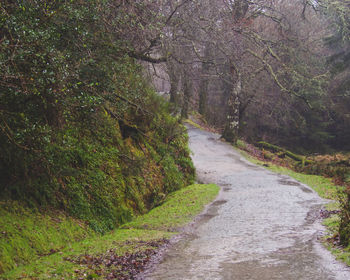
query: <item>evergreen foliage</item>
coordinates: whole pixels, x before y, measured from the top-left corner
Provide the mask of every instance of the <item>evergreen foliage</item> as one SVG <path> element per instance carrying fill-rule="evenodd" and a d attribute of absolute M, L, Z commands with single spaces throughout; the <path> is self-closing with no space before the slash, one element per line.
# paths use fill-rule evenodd
<path fill-rule="evenodd" d="M 61 209 L 75 217 L 85 220 L 95 231 L 104 232 L 129 220 L 133 214 L 142 213 L 161 202 L 165 195 L 193 181 L 194 172 L 187 145 L 185 130 L 175 118 L 169 116 L 166 104 L 156 96 L 142 78 L 141 67 L 129 56 L 130 44 L 121 34 L 110 32 L 128 24 L 131 29 L 135 23 L 127 21 L 123 10 L 110 9 L 111 1 L 5 1 L 0 4 L 0 171 L 1 199 L 22 200 L 32 207 Z"/>

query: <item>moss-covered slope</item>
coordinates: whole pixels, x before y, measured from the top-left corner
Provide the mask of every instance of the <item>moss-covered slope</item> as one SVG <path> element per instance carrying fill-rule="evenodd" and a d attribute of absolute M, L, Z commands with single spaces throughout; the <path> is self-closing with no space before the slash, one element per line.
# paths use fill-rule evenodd
<path fill-rule="evenodd" d="M 154 250 L 167 239 L 178 233 L 178 229 L 190 221 L 203 210 L 204 206 L 214 199 L 219 191 L 219 187 L 215 185 L 200 185 L 196 184 L 184 188 L 169 195 L 161 206 L 155 208 L 147 214 L 139 216 L 130 223 L 125 224 L 124 229 L 117 229 L 102 236 L 93 232 L 77 220 L 72 219 L 60 213 L 51 212 L 43 215 L 15 204 L 0 204 L 0 212 L 4 219 L 0 221 L 0 225 L 6 233 L 6 238 L 0 238 L 0 266 L 6 270 L 14 269 L 4 274 L 0 275 L 0 279 L 81 279 L 104 279 L 112 272 L 116 273 L 115 278 L 120 279 L 124 272 L 131 279 L 134 274 L 143 269 L 145 263 L 149 262 L 149 257 L 144 264 L 144 252 L 150 249 Z M 134 253 L 140 253 L 140 259 L 125 258 L 123 266 L 114 265 L 108 265 L 108 260 L 112 251 L 114 260 L 118 256 Z"/>
<path fill-rule="evenodd" d="M 129 28 L 137 28 L 124 18 L 130 16 L 122 9 L 110 10 L 113 1 L 56 1 L 52 4 L 45 1 L 3 1 L 0 6 L 0 145 L 0 205 L 15 205 L 43 213 L 60 211 L 71 217 L 80 221 L 96 232 L 104 233 L 130 220 L 135 215 L 141 214 L 161 203 L 167 194 L 191 183 L 194 178 L 194 170 L 189 154 L 185 129 L 176 118 L 170 116 L 167 104 L 157 96 L 143 77 L 141 67 L 129 54 L 133 44 L 117 32 Z M 1 239 L 10 240 L 8 235 L 2 234 Z M 0 267 L 1 272 L 9 267 Z"/>

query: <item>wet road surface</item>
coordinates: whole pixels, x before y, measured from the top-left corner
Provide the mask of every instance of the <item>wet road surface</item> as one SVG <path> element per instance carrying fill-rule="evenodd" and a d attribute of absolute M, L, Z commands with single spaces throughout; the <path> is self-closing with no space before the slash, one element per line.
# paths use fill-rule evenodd
<path fill-rule="evenodd" d="M 190 147 L 193 152 L 193 160 L 197 170 L 198 181 L 205 183 L 215 183 L 221 186 L 221 191 L 216 201 L 209 206 L 205 212 L 193 226 L 188 227 L 185 237 L 171 247 L 165 254 L 161 262 L 143 276 L 142 279 L 235 279 L 239 280 L 304 279 L 344 279 L 350 280 L 350 271 L 342 264 L 335 261 L 328 251 L 324 249 L 317 239 L 323 229 L 318 218 L 320 208 L 327 202 L 317 196 L 313 190 L 289 177 L 275 174 L 248 162 L 244 159 L 229 145 L 218 140 L 218 135 L 190 127 L 189 131 L 190 141 Z"/>

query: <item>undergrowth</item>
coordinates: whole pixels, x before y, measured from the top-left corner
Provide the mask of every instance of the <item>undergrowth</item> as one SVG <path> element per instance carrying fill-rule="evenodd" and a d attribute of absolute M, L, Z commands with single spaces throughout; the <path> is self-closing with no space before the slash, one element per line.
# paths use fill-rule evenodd
<path fill-rule="evenodd" d="M 31 209 L 24 207 L 15 201 L 0 202 L 0 237 L 0 271 L 7 271 L 11 269 L 35 260 L 41 256 L 50 255 L 66 247 L 70 247 L 75 242 L 83 240 L 84 238 L 94 236 L 95 233 L 81 221 L 67 217 L 63 212 L 48 212 L 43 214 Z"/>
<path fill-rule="evenodd" d="M 157 242 L 168 239 L 178 233 L 179 228 L 190 222 L 193 218 L 203 210 L 204 206 L 214 199 L 218 193 L 219 187 L 215 185 L 201 185 L 195 184 L 175 192 L 165 199 L 164 203 L 160 206 L 155 208 L 147 214 L 138 217 L 133 221 L 125 225 L 122 229 L 118 229 L 102 236 L 94 233 L 82 241 L 76 241 L 91 233 L 87 228 L 73 220 L 59 216 L 46 216 L 23 209 L 17 214 L 6 209 L 8 218 L 16 223 L 5 222 L 14 225 L 7 228 L 7 239 L 1 240 L 2 248 L 6 248 L 7 244 L 11 238 L 11 248 L 19 253 L 18 259 L 22 256 L 21 251 L 28 251 L 32 256 L 31 263 L 24 266 L 19 263 L 17 268 L 1 276 L 0 279 L 77 279 L 104 278 L 111 272 L 111 268 L 100 264 L 97 268 L 88 263 L 79 263 L 71 260 L 80 260 L 83 255 L 85 260 L 103 256 L 112 250 L 115 254 L 120 256 L 137 252 L 141 252 L 158 246 Z M 31 243 L 36 237 L 37 233 L 45 233 L 46 240 L 36 243 Z M 31 244 L 33 248 L 28 249 L 26 244 Z M 7 260 L 6 256 L 2 255 L 2 260 Z M 67 236 L 63 236 L 67 232 Z"/>
<path fill-rule="evenodd" d="M 4 203 L 9 200 L 16 201 L 34 211 L 46 212 L 50 210 L 63 211 L 68 215 L 81 220 L 97 233 L 105 233 L 131 220 L 133 216 L 145 213 L 163 201 L 168 194 L 194 182 L 194 168 L 189 155 L 186 131 L 179 119 L 172 117 L 169 105 L 157 95 L 143 76 L 143 69 L 136 59 L 129 56 L 130 43 L 117 32 L 133 24 L 123 18 L 128 16 L 127 11 L 110 9 L 116 2 L 115 1 L 55 1 L 51 3 L 44 1 L 23 1 L 19 3 L 11 1 L 2 1 L 0 27 L 4 38 L 0 42 L 0 97 L 0 201 Z M 108 18 L 113 20 L 108 24 L 104 21 Z"/>
<path fill-rule="evenodd" d="M 43 176 L 38 176 L 16 190 L 14 186 L 9 186 L 6 192 L 2 194 L 3 198 L 0 204 L 7 209 L 24 209 L 24 216 L 31 211 L 44 213 L 52 211 L 61 211 L 70 216 L 83 221 L 84 227 L 81 234 L 88 232 L 85 225 L 98 233 L 105 233 L 129 221 L 134 217 L 144 213 L 163 202 L 169 193 L 180 189 L 194 180 L 194 168 L 188 152 L 186 129 L 178 124 L 177 120 L 167 115 L 166 104 L 155 96 L 154 106 L 158 106 L 161 120 L 156 124 L 163 126 L 152 128 L 155 129 L 147 134 L 149 138 L 143 137 L 134 138 L 130 137 L 123 139 L 114 120 L 107 116 L 104 122 L 93 132 L 102 136 L 98 138 L 90 137 L 91 132 L 86 131 L 85 135 L 78 138 L 81 132 L 76 134 L 77 130 L 73 128 L 56 137 L 56 141 L 62 145 L 54 144 L 49 147 L 49 154 L 54 157 L 51 177 Z M 12 242 L 12 235 L 2 234 L 4 245 L 4 256 L 7 260 L 0 265 L 0 273 L 10 270 L 19 264 L 28 262 L 34 254 L 47 254 L 51 249 L 55 250 L 67 242 L 79 238 L 70 236 L 68 229 L 63 228 L 54 238 L 58 239 L 52 246 L 48 246 L 46 232 L 39 233 L 38 237 L 32 236 Z M 0 232 L 8 232 L 8 228 L 21 221 L 20 216 L 12 214 L 3 208 L 0 213 L 1 221 Z M 45 218 L 46 214 L 39 218 L 47 222 L 48 234 L 56 229 L 57 223 L 49 223 L 50 218 Z M 37 223 L 26 227 L 26 231 L 35 230 Z M 10 205 L 19 205 L 13 208 L 5 201 L 15 201 Z M 67 223 L 59 223 L 60 228 Z M 23 243 L 20 247 L 16 242 Z M 73 221 L 71 218 L 63 221 Z M 61 233 L 66 237 L 60 237 Z M 150 126 L 156 125 L 151 122 Z"/>

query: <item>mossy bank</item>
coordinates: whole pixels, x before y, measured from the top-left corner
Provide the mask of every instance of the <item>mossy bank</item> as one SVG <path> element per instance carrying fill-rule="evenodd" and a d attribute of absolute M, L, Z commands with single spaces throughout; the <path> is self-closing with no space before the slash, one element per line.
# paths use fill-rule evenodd
<path fill-rule="evenodd" d="M 204 209 L 204 206 L 214 199 L 218 193 L 219 187 L 215 185 L 201 185 L 195 184 L 175 192 L 168 196 L 162 205 L 153 209 L 147 214 L 137 217 L 131 222 L 124 225 L 122 229 L 118 229 L 102 236 L 93 232 L 87 227 L 77 221 L 63 215 L 42 215 L 15 205 L 14 208 L 6 208 L 2 205 L 2 214 L 7 219 L 1 220 L 0 225 L 6 227 L 6 233 L 5 238 L 1 238 L 0 245 L 2 252 L 0 261 L 3 263 L 16 262 L 14 270 L 2 275 L 0 279 L 81 279 L 104 278 L 113 273 L 117 279 L 128 279 L 133 275 L 131 270 L 135 268 L 132 264 L 132 260 L 138 263 L 142 262 L 142 268 L 146 263 L 145 259 L 154 253 L 155 249 L 166 242 L 166 240 L 177 234 L 180 228 L 189 222 Z M 109 264 L 112 255 L 114 260 L 124 256 L 124 262 L 131 262 L 125 265 L 122 272 L 119 265 Z M 31 262 L 27 265 L 23 265 L 23 260 Z"/>
<path fill-rule="evenodd" d="M 0 26 L 3 37 L 0 43 L 0 95 L 0 204 L 5 210 L 0 218 L 4 222 L 7 210 L 24 209 L 25 213 L 42 213 L 41 219 L 52 225 L 51 219 L 45 217 L 51 213 L 63 213 L 72 224 L 78 219 L 83 227 L 98 233 L 105 233 L 162 203 L 168 194 L 194 182 L 194 168 L 190 158 L 185 127 L 173 116 L 168 104 L 156 94 L 149 82 L 144 77 L 143 68 L 135 58 L 129 56 L 131 45 L 118 31 L 126 29 L 131 20 L 123 20 L 129 15 L 124 11 L 118 11 L 118 17 L 110 7 L 117 3 L 110 1 L 56 1 L 52 2 L 42 1 L 1 1 Z M 8 270 L 30 258 L 29 256 L 13 263 L 9 261 L 0 264 L 0 273 Z M 56 236 L 64 243 L 70 235 L 66 234 L 72 226 L 67 226 L 61 233 L 67 237 Z M 11 240 L 10 232 L 2 227 L 2 239 Z M 8 220 L 9 226 L 21 217 L 12 216 L 13 220 Z M 106 17 L 116 19 L 108 25 L 105 21 Z M 35 243 L 46 238 L 44 231 Z M 37 224 L 29 225 L 35 232 Z M 49 252 L 38 250 L 45 255 Z M 72 238 L 81 239 L 83 235 Z"/>
<path fill-rule="evenodd" d="M 162 203 L 169 193 L 180 189 L 194 181 L 194 169 L 187 144 L 188 139 L 185 128 L 167 112 L 167 104 L 149 91 L 147 101 L 149 107 L 158 108 L 154 118 L 139 120 L 131 109 L 128 125 L 124 124 L 124 130 L 131 131 L 131 135 L 125 134 L 118 121 L 101 111 L 99 115 L 100 123 L 93 129 L 80 129 L 69 125 L 56 133 L 55 140 L 46 146 L 45 159 L 50 161 L 50 168 L 33 165 L 30 172 L 25 177 L 19 176 L 14 181 L 8 182 L 0 196 L 1 239 L 8 243 L 13 236 L 7 231 L 8 226 L 17 228 L 19 233 L 23 227 L 17 221 L 29 213 L 44 213 L 37 218 L 46 221 L 48 228 L 55 227 L 47 216 L 57 212 L 70 217 L 66 222 L 76 230 L 74 219 L 78 219 L 85 230 L 79 236 L 71 236 L 73 240 L 82 239 L 90 229 L 97 233 L 105 233 L 129 221 L 134 217 L 147 212 L 154 207 Z M 32 253 L 28 250 L 28 256 L 19 257 L 19 260 L 0 261 L 0 273 L 10 270 L 18 264 L 28 261 Z M 61 241 L 57 243 L 58 248 L 70 238 L 70 227 L 61 231 L 62 236 L 56 236 Z M 38 233 L 38 238 L 25 245 L 31 247 L 33 242 L 38 244 L 46 239 L 46 232 Z M 18 249 L 0 248 L 0 254 L 6 258 Z M 34 158 L 28 154 L 21 164 L 28 165 Z M 28 221 L 28 229 L 36 230 L 36 221 Z M 38 252 L 45 254 L 51 253 L 44 248 Z M 12 218 L 7 218 L 8 211 L 13 212 Z M 33 172 L 38 167 L 38 173 Z M 16 247 L 16 241 L 11 246 Z M 45 247 L 45 242 L 39 246 Z"/>

